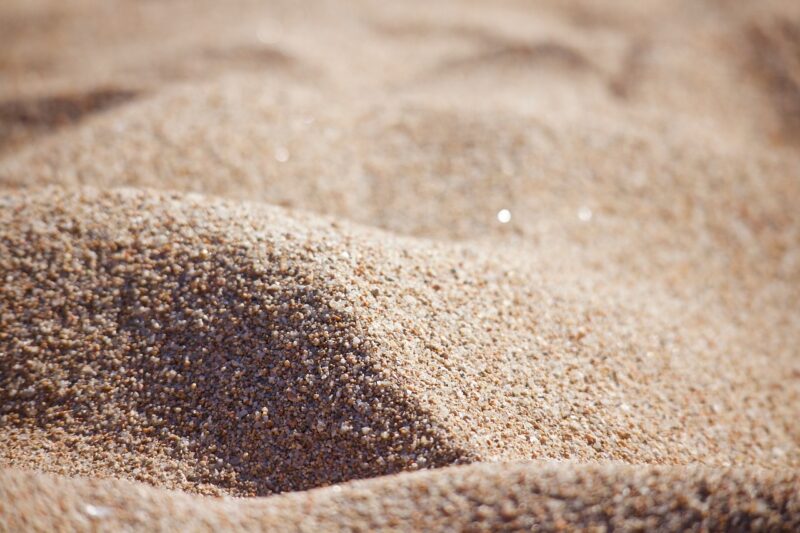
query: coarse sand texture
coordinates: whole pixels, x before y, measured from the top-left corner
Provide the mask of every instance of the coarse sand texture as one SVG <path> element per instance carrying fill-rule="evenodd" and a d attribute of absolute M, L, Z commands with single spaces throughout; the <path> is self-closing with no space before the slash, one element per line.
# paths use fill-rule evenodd
<path fill-rule="evenodd" d="M 786 530 L 800 530 L 800 5 L 776 0 L 601 0 L 283 1 L 6 0 L 0 3 L 0 531 L 215 531 Z"/>

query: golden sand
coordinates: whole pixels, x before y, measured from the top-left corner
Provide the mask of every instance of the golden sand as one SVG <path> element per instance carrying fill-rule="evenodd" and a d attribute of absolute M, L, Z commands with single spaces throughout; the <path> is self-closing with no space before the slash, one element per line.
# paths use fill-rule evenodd
<path fill-rule="evenodd" d="M 768 474 L 755 470 L 711 470 L 698 467 L 635 467 L 623 465 L 593 465 L 578 469 L 545 463 L 508 463 L 461 466 L 373 479 L 263 499 L 216 499 L 193 497 L 177 491 L 166 491 L 122 481 L 56 478 L 11 469 L 0 473 L 0 506 L 24 509 L 27 513 L 8 513 L 7 528 L 51 530 L 55 527 L 74 529 L 211 530 L 377 530 L 560 530 L 578 527 L 591 530 L 680 530 L 704 528 L 718 530 L 791 530 L 799 527 L 798 475 L 779 473 Z"/>
<path fill-rule="evenodd" d="M 447 529 L 612 528 L 796 529 L 800 518 L 800 307 L 800 62 L 800 8 L 781 2 L 428 2 L 399 7 L 382 2 L 81 2 L 4 2 L 0 12 L 0 179 L 0 515 L 0 529 Z"/>

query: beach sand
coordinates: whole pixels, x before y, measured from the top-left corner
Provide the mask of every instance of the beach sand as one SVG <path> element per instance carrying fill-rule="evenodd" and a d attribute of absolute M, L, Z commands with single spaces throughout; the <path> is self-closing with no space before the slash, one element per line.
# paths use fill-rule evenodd
<path fill-rule="evenodd" d="M 431 530 L 592 529 L 797 529 L 800 516 L 800 8 L 789 2 L 521 2 L 256 2 L 14 1 L 0 5 L 0 354 L 0 530 L 119 529 Z"/>

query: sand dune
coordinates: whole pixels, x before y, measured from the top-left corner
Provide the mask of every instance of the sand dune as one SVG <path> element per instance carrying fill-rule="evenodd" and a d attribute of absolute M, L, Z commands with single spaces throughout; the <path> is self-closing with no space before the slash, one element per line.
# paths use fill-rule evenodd
<path fill-rule="evenodd" d="M 794 403 L 797 393 L 779 353 L 735 357 L 736 329 L 718 319 L 699 325 L 681 311 L 682 302 L 649 283 L 620 292 L 581 270 L 565 273 L 534 254 L 487 254 L 484 248 L 399 238 L 338 222 L 253 204 L 233 204 L 184 195 L 86 189 L 71 193 L 52 190 L 6 196 L 3 214 L 3 400 L 5 461 L 63 473 L 121 476 L 197 491 L 257 494 L 298 489 L 407 469 L 483 459 L 562 458 L 640 463 L 796 464 Z"/>
<path fill-rule="evenodd" d="M 683 528 L 792 530 L 798 526 L 800 380 L 800 155 L 798 147 L 800 12 L 792 2 L 448 1 L 397 6 L 382 2 L 266 2 L 43 0 L 0 4 L 0 289 L 0 529 L 370 529 Z"/>

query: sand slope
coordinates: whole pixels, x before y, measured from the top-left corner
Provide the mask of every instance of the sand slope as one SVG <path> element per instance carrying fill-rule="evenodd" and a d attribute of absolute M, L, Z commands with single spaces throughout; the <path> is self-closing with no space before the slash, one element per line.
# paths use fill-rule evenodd
<path fill-rule="evenodd" d="M 800 452 L 800 179 L 800 8 L 793 2 L 538 0 L 409 2 L 259 1 L 10 0 L 0 4 L 0 462 L 0 529 L 179 528 L 369 529 L 582 527 L 796 529 Z M 226 498 L 315 489 L 243 501 Z"/>
<path fill-rule="evenodd" d="M 735 357 L 740 338 L 721 312 L 699 325 L 680 309 L 684 303 L 653 284 L 610 289 L 582 269 L 564 273 L 536 254 L 488 254 L 481 248 L 396 238 L 371 230 L 264 206 L 214 201 L 201 197 L 142 192 L 52 189 L 33 194 L 8 194 L 4 200 L 2 320 L 4 455 L 8 464 L 26 464 L 58 472 L 122 476 L 203 492 L 263 494 L 463 460 L 557 458 L 640 463 L 742 463 L 766 466 L 797 465 L 794 361 L 778 352 Z"/>

